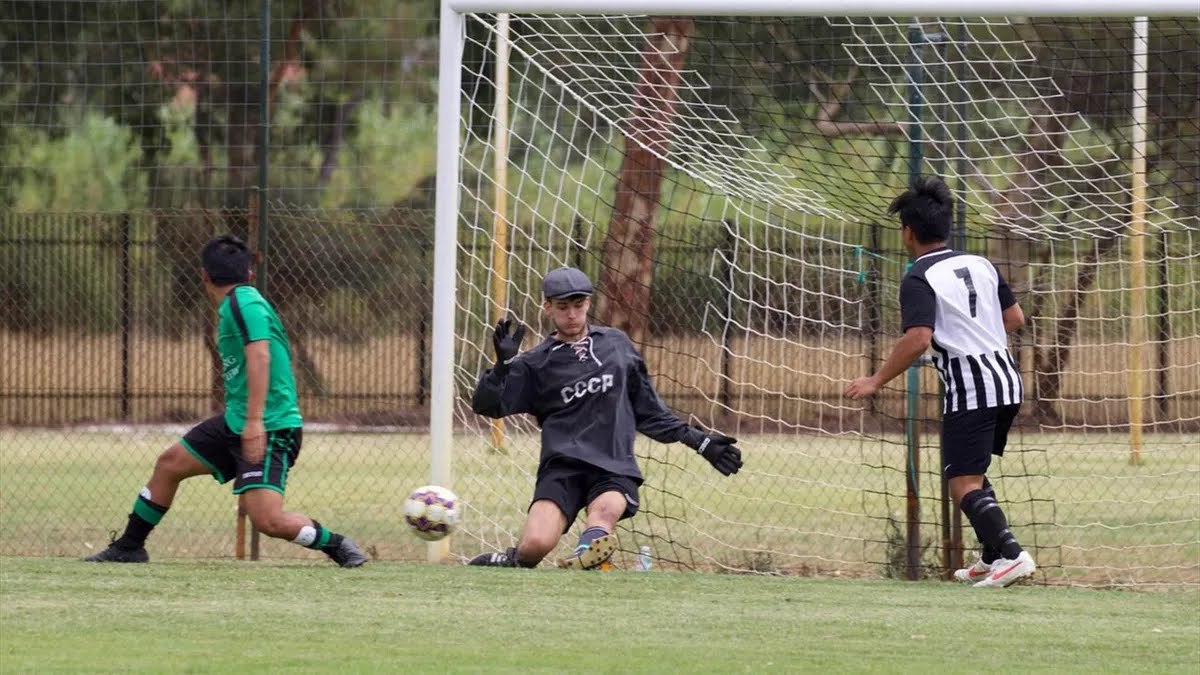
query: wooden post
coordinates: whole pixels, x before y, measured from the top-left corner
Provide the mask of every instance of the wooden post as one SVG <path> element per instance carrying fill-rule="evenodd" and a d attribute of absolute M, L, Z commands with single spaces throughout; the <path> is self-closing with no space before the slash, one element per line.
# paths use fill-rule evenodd
<path fill-rule="evenodd" d="M 508 116 L 509 14 L 501 13 L 496 16 L 496 37 L 495 88 L 493 118 L 493 180 L 494 184 L 493 207 L 493 238 L 491 250 L 491 276 L 492 320 L 497 323 L 508 315 L 508 281 L 509 231 L 507 217 L 507 175 L 509 131 Z M 493 450 L 502 450 L 504 445 L 504 421 L 494 418 L 491 422 L 491 438 Z"/>
<path fill-rule="evenodd" d="M 1146 182 L 1147 67 L 1149 29 L 1148 18 L 1139 17 L 1134 20 L 1133 100 L 1132 105 L 1134 123 L 1132 133 L 1131 191 L 1132 192 L 1129 259 L 1130 269 L 1130 310 L 1128 380 L 1129 391 L 1130 463 L 1137 464 L 1142 461 L 1145 390 L 1145 347 L 1148 340 L 1146 298 L 1145 242 L 1146 236 L 1146 206 L 1145 202 Z"/>

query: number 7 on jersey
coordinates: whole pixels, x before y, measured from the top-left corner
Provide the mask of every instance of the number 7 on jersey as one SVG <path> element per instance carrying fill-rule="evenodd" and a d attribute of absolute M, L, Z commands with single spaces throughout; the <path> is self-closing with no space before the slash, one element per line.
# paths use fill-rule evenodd
<path fill-rule="evenodd" d="M 968 291 L 969 307 L 970 316 L 975 319 L 977 315 L 977 295 L 970 271 L 968 267 L 963 267 L 953 270 L 956 276 L 962 279 Z"/>

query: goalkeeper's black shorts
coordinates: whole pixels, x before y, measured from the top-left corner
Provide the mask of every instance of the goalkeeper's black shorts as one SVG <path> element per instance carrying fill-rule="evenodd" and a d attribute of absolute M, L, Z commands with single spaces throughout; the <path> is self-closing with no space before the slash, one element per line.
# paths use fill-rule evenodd
<path fill-rule="evenodd" d="M 1020 404 L 946 413 L 943 418 L 941 434 L 944 461 L 943 472 L 947 478 L 968 475 L 985 475 L 990 465 L 992 455 L 1002 456 L 1006 446 L 1009 431 L 1020 409 Z"/>
<path fill-rule="evenodd" d="M 240 494 L 251 489 L 265 488 L 284 494 L 289 470 L 297 461 L 301 446 L 302 428 L 289 428 L 267 432 L 266 449 L 262 462 L 253 464 L 243 461 L 241 451 L 241 437 L 230 429 L 223 415 L 219 414 L 200 423 L 187 432 L 181 440 L 182 446 L 209 469 L 214 479 L 223 484 L 233 479 L 233 494 Z"/>
<path fill-rule="evenodd" d="M 555 503 L 565 516 L 564 533 L 569 530 L 579 512 L 586 508 L 594 499 L 605 492 L 614 491 L 621 493 L 625 500 L 626 508 L 620 519 L 632 518 L 639 509 L 638 492 L 640 481 L 633 477 L 612 473 L 588 463 L 560 456 L 548 460 L 539 467 L 532 503 L 541 500 L 547 500 Z"/>

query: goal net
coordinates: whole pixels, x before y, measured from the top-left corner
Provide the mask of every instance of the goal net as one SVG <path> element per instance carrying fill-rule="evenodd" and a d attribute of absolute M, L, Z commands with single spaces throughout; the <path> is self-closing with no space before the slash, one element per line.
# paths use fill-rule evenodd
<path fill-rule="evenodd" d="M 899 333 L 897 290 L 908 261 L 885 207 L 915 173 L 944 175 L 959 201 L 953 246 L 991 257 L 1013 286 L 1031 322 L 1013 337 L 1027 397 L 1007 452 L 989 471 L 1015 532 L 1041 565 L 1044 580 L 1094 585 L 1200 584 L 1200 115 L 1200 21 L 1195 18 L 964 18 L 571 16 L 466 14 L 462 33 L 461 98 L 439 118 L 459 129 L 453 484 L 469 503 L 455 555 L 505 548 L 516 541 L 532 492 L 540 442 L 532 419 L 511 418 L 499 429 L 471 412 L 467 395 L 492 359 L 490 329 L 502 312 L 531 327 L 526 348 L 553 329 L 541 311 L 540 278 L 553 266 L 578 265 L 597 283 L 592 320 L 625 329 L 639 344 L 664 401 L 684 418 L 739 438 L 746 464 L 739 475 L 724 479 L 686 447 L 638 440 L 637 452 L 646 477 L 640 514 L 620 525 L 622 564 L 645 544 L 666 567 L 810 574 L 939 575 L 973 553 L 975 538 L 946 501 L 939 470 L 939 386 L 932 368 L 919 368 L 912 392 L 902 376 L 865 406 L 841 397 L 846 382 L 879 366 Z"/>

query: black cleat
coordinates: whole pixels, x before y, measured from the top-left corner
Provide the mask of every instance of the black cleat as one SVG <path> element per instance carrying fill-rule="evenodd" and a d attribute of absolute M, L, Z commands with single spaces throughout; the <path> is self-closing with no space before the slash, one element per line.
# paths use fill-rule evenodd
<path fill-rule="evenodd" d="M 144 547 L 126 548 L 119 545 L 114 539 L 107 548 L 82 560 L 89 562 L 143 563 L 149 563 L 148 553 Z"/>
<path fill-rule="evenodd" d="M 326 554 L 336 563 L 341 567 L 346 568 L 352 568 L 360 566 L 366 563 L 369 559 L 358 547 L 352 540 L 347 537 L 343 536 L 342 540 L 338 547 L 332 551 L 326 551 Z"/>
<path fill-rule="evenodd" d="M 516 547 L 511 547 L 501 553 L 487 553 L 481 554 L 471 559 L 467 564 L 471 566 L 517 567 L 516 551 Z"/>

